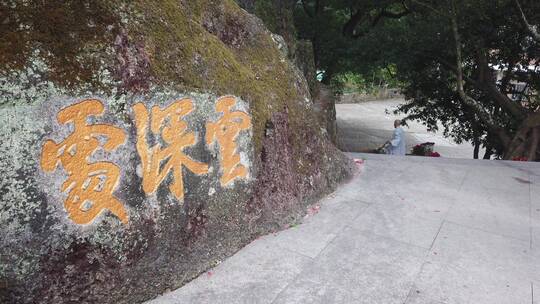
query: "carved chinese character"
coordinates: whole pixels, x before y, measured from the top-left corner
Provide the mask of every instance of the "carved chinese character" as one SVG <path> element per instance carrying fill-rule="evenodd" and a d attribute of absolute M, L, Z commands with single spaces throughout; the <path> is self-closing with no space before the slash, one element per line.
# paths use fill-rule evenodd
<path fill-rule="evenodd" d="M 150 194 L 155 192 L 159 186 L 171 171 L 174 179 L 169 188 L 170 190 L 177 199 L 182 199 L 184 195 L 184 189 L 182 171 L 182 166 L 199 175 L 208 173 L 208 165 L 193 160 L 182 151 L 185 147 L 193 146 L 196 142 L 196 137 L 194 133 L 187 132 L 187 123 L 182 119 L 193 110 L 193 102 L 189 99 L 182 99 L 161 110 L 158 106 L 152 106 L 151 118 L 144 104 L 138 103 L 134 105 L 135 119 L 137 131 L 137 143 L 136 147 L 142 162 L 143 180 L 143 189 L 145 193 Z M 162 142 L 149 147 L 146 139 L 146 135 L 150 124 L 150 130 L 155 136 L 160 135 Z"/>
<path fill-rule="evenodd" d="M 62 191 L 69 192 L 64 205 L 72 221 L 78 224 L 86 224 L 92 222 L 103 210 L 108 209 L 124 223 L 127 223 L 128 219 L 124 206 L 112 193 L 118 185 L 120 173 L 119 167 L 113 163 L 104 161 L 90 162 L 89 159 L 100 147 L 107 151 L 112 151 L 125 142 L 126 137 L 124 131 L 117 127 L 105 124 L 87 124 L 88 116 L 101 116 L 105 110 L 101 101 L 94 99 L 88 99 L 62 109 L 57 116 L 58 122 L 62 124 L 72 123 L 74 131 L 63 141 L 58 144 L 51 140 L 47 140 L 42 147 L 41 166 L 45 172 L 53 172 L 61 164 L 68 177 L 62 187 Z M 101 143 L 100 138 L 104 138 L 105 142 Z"/>
<path fill-rule="evenodd" d="M 222 171 L 221 183 L 224 187 L 236 178 L 245 178 L 247 175 L 247 168 L 240 163 L 240 156 L 237 152 L 236 139 L 241 131 L 251 128 L 251 119 L 248 114 L 238 111 L 231 111 L 231 109 L 236 103 L 236 99 L 233 97 L 220 97 L 216 103 L 216 111 L 223 113 L 222 117 L 217 121 L 208 123 L 206 133 L 206 143 L 209 145 L 215 141 L 219 144 L 220 150 L 220 156 Z"/>

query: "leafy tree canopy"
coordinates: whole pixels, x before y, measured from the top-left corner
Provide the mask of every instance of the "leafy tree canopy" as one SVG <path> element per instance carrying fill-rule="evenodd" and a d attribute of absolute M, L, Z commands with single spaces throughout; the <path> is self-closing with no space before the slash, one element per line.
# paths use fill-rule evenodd
<path fill-rule="evenodd" d="M 444 132 L 458 141 L 472 141 L 477 146 L 483 144 L 487 150 L 507 159 L 524 157 L 534 161 L 539 158 L 540 125 L 539 99 L 540 85 L 540 0 L 389 0 L 375 1 L 361 0 L 291 0 L 290 4 L 294 11 L 295 32 L 299 39 L 308 39 L 312 42 L 316 68 L 322 72 L 322 82 L 351 82 L 351 77 L 357 77 L 360 82 L 390 66 L 395 73 L 390 73 L 402 87 L 407 102 L 398 109 L 410 119 L 422 120 L 430 129 L 443 128 Z"/>
<path fill-rule="evenodd" d="M 540 158 L 540 1 L 536 0 L 285 0 L 243 0 L 258 8 L 258 14 L 289 42 L 293 41 L 292 36 L 310 41 L 313 47 L 315 66 L 323 83 L 340 83 L 350 87 L 351 81 L 357 81 L 360 87 L 374 75 L 383 75 L 382 71 L 391 71 L 385 75 L 387 81 L 399 84 L 407 100 L 399 109 L 407 118 L 420 120 L 433 130 L 442 128 L 445 133 L 458 141 L 472 141 L 477 148 L 483 144 L 489 152 L 506 159 L 521 158 L 536 160 Z"/>

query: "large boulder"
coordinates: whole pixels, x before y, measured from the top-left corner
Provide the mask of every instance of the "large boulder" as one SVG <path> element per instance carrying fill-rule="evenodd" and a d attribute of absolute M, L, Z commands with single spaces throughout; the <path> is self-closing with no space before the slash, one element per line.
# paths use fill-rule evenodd
<path fill-rule="evenodd" d="M 279 39 L 266 30 L 261 21 L 238 7 L 232 0 L 120 1 L 5 1 L 1 3 L 0 50 L 0 245 L 0 302 L 17 303 L 138 303 L 180 286 L 233 253 L 258 236 L 276 230 L 301 218 L 307 205 L 335 188 L 338 183 L 351 175 L 354 165 L 329 142 L 325 124 L 317 120 L 306 81 L 279 48 Z"/>

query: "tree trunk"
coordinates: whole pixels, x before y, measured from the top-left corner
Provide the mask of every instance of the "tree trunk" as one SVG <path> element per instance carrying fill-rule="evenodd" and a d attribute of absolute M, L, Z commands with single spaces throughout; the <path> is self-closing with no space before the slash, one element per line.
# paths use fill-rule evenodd
<path fill-rule="evenodd" d="M 490 133 L 487 133 L 486 135 L 486 139 L 485 152 L 482 158 L 482 159 L 486 160 L 490 160 L 493 153 L 493 146 L 490 139 Z"/>
<path fill-rule="evenodd" d="M 530 128 L 526 127 L 522 127 L 518 129 L 513 138 L 509 144 L 505 145 L 505 150 L 503 155 L 503 159 L 509 160 L 514 158 L 518 158 L 522 157 L 525 151 L 525 147 L 527 142 L 527 139 Z"/>
<path fill-rule="evenodd" d="M 505 149 L 503 157 L 505 159 L 509 159 L 525 157 L 529 158 L 532 154 L 534 159 L 536 159 L 536 152 L 535 152 L 538 148 L 538 138 L 538 131 L 534 131 L 540 128 L 540 113 L 536 112 L 528 116 L 519 127 L 513 138 L 509 144 L 505 144 Z"/>
<path fill-rule="evenodd" d="M 493 116 L 484 108 L 482 104 L 465 93 L 464 86 L 462 61 L 461 40 L 458 29 L 457 18 L 455 3 L 452 2 L 452 6 L 451 25 L 454 38 L 456 53 L 456 74 L 457 90 L 461 100 L 464 103 L 476 112 L 477 116 L 488 128 L 492 132 L 498 136 L 501 141 L 506 145 L 510 142 L 510 138 L 505 130 L 497 125 Z"/>
<path fill-rule="evenodd" d="M 538 152 L 540 140 L 540 127 L 537 127 L 532 130 L 532 138 L 531 145 L 529 149 L 528 161 L 536 161 L 537 159 Z"/>
<path fill-rule="evenodd" d="M 538 32 L 537 28 L 530 24 L 529 23 L 524 13 L 518 0 L 515 0 L 515 2 L 519 10 L 521 17 L 523 23 L 525 27 L 536 41 L 540 41 L 540 32 Z"/>
<path fill-rule="evenodd" d="M 478 159 L 479 157 L 480 143 L 477 141 L 475 141 L 474 146 L 473 157 L 474 159 Z"/>
<path fill-rule="evenodd" d="M 493 153 L 492 148 L 489 144 L 487 147 L 486 145 L 486 150 L 484 154 L 483 159 L 488 160 L 490 160 Z"/>

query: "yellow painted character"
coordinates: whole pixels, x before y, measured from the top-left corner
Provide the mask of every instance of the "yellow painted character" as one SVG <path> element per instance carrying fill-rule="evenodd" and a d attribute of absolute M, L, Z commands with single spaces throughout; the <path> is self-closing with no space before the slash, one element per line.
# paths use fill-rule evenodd
<path fill-rule="evenodd" d="M 182 172 L 182 165 L 197 175 L 207 174 L 208 170 L 207 164 L 199 162 L 193 160 L 182 151 L 185 147 L 193 146 L 196 142 L 195 134 L 191 132 L 187 132 L 187 124 L 182 118 L 193 111 L 193 102 L 189 99 L 180 99 L 162 110 L 157 106 L 153 106 L 151 112 L 151 118 L 144 104 L 138 103 L 133 106 L 137 131 L 137 150 L 142 162 L 143 180 L 143 191 L 148 194 L 154 193 L 170 172 L 172 172 L 174 179 L 169 188 L 170 190 L 177 199 L 182 199 L 184 196 L 184 188 Z M 165 145 L 159 144 L 150 147 L 146 140 L 146 136 L 149 126 L 152 133 L 156 135 L 160 135 Z"/>
<path fill-rule="evenodd" d="M 68 196 L 64 203 L 66 209 L 71 220 L 78 224 L 86 224 L 92 222 L 103 210 L 108 209 L 124 223 L 129 222 L 124 206 L 113 194 L 119 182 L 120 170 L 118 166 L 111 162 L 104 161 L 90 162 L 89 158 L 100 146 L 107 151 L 112 151 L 125 142 L 126 136 L 122 129 L 112 125 L 102 124 L 87 124 L 88 116 L 101 116 L 105 110 L 101 101 L 94 99 L 88 99 L 62 109 L 57 116 L 58 122 L 62 124 L 73 123 L 73 131 L 68 137 L 58 144 L 51 140 L 47 140 L 42 147 L 41 166 L 45 172 L 53 172 L 60 164 L 68 176 L 67 180 L 63 183 L 62 192 L 68 192 Z M 106 137 L 105 143 L 101 144 L 99 138 Z"/>
<path fill-rule="evenodd" d="M 231 96 L 226 96 L 218 99 L 216 103 L 216 111 L 223 113 L 222 117 L 215 122 L 211 122 L 207 123 L 206 132 L 206 143 L 209 145 L 216 141 L 218 142 L 220 149 L 220 161 L 223 173 L 222 172 L 221 183 L 224 187 L 236 178 L 245 178 L 248 172 L 246 167 L 240 163 L 240 156 L 237 152 L 236 139 L 241 131 L 251 128 L 251 119 L 249 115 L 240 111 L 231 111 L 231 109 L 236 103 L 236 99 Z"/>

